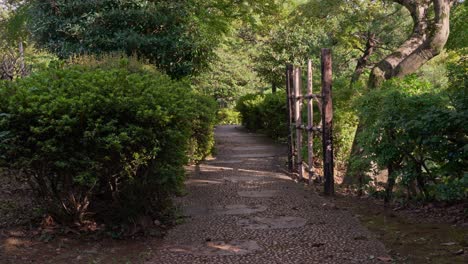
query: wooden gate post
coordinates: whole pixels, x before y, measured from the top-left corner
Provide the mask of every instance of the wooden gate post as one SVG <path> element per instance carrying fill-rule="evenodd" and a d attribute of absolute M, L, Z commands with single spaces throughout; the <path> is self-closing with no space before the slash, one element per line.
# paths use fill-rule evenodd
<path fill-rule="evenodd" d="M 303 174 L 302 147 L 302 128 L 301 105 L 302 101 L 301 90 L 301 71 L 299 67 L 294 67 L 294 80 L 293 84 L 294 88 L 294 100 L 295 104 L 294 109 L 295 124 L 296 130 L 296 164 L 300 179 L 303 179 Z"/>
<path fill-rule="evenodd" d="M 334 195 L 334 173 L 333 150 L 333 140 L 332 136 L 333 118 L 332 95 L 332 66 L 331 53 L 330 49 L 321 49 L 321 62 L 322 84 L 322 133 L 323 155 L 323 168 L 325 181 L 324 184 L 324 191 L 325 195 Z"/>
<path fill-rule="evenodd" d="M 308 147 L 308 168 L 309 184 L 311 184 L 313 179 L 314 174 L 313 155 L 314 157 L 313 150 L 313 139 L 314 135 L 313 128 L 314 130 L 313 123 L 313 75 L 312 62 L 309 58 L 308 62 L 307 73 L 307 97 L 306 95 L 307 100 L 308 120 L 307 127 L 308 139 L 307 143 Z"/>
<path fill-rule="evenodd" d="M 294 169 L 294 138 L 293 133 L 294 133 L 292 125 L 293 119 L 293 107 L 292 98 L 293 76 L 293 66 L 289 63 L 286 67 L 286 89 L 287 109 L 287 113 L 288 135 L 288 168 L 291 173 Z"/>

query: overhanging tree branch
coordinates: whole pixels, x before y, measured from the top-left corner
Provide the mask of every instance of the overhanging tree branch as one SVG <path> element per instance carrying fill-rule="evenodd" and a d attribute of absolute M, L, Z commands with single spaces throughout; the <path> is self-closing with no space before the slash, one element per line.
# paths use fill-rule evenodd
<path fill-rule="evenodd" d="M 410 13 L 414 24 L 412 33 L 405 42 L 402 43 L 399 48 L 380 61 L 373 69 L 369 81 L 369 87 L 372 88 L 378 87 L 384 81 L 393 77 L 403 77 L 414 72 L 425 63 L 432 58 L 440 53 L 444 46 L 448 38 L 449 32 L 449 16 L 451 7 L 456 0 L 393 0 L 393 2 L 400 4 L 406 8 Z M 431 8 L 433 8 L 434 14 L 434 18 L 430 18 Z"/>

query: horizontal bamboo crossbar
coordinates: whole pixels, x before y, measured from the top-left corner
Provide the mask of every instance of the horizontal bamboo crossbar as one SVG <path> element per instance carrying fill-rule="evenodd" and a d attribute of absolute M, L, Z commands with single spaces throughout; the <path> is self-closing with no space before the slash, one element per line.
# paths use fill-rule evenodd
<path fill-rule="evenodd" d="M 302 99 L 321 99 L 322 97 L 321 95 L 317 94 L 308 94 L 310 95 L 298 96 L 290 96 L 287 98 L 299 100 Z"/>
<path fill-rule="evenodd" d="M 321 126 L 312 126 L 312 127 L 304 125 L 300 124 L 302 125 L 297 125 L 294 123 L 292 123 L 292 126 L 297 129 L 302 129 L 306 131 L 319 132 L 323 131 Z"/>

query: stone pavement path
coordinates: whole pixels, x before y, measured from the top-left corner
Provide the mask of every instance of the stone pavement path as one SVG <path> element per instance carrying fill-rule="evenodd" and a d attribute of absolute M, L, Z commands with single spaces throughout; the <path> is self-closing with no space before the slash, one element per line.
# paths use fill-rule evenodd
<path fill-rule="evenodd" d="M 246 132 L 243 128 L 236 126 L 220 126 L 216 128 L 216 157 L 198 166 L 186 183 L 188 195 L 179 200 L 184 213 L 187 217 L 185 222 L 171 230 L 164 239 L 163 245 L 159 247 L 150 263 L 255 263 L 259 264 L 288 263 L 383 263 L 387 256 L 384 246 L 346 210 L 338 208 L 328 201 L 303 185 L 293 181 L 280 171 L 285 163 L 285 147 L 274 143 L 263 136 Z"/>

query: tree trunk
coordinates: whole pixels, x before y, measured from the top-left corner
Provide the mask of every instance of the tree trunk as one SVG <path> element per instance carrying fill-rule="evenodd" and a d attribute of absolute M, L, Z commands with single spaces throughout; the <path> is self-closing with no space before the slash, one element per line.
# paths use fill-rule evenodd
<path fill-rule="evenodd" d="M 18 44 L 19 54 L 19 59 L 20 65 L 19 74 L 21 77 L 25 77 L 27 74 L 25 63 L 24 50 L 23 42 L 21 38 Z"/>
<path fill-rule="evenodd" d="M 386 205 L 390 203 L 393 197 L 393 188 L 395 184 L 396 180 L 396 176 L 397 166 L 395 163 L 390 163 L 388 166 L 388 179 L 387 184 L 385 189 L 384 204 Z"/>
<path fill-rule="evenodd" d="M 358 60 L 357 64 L 350 83 L 350 88 L 358 81 L 364 70 L 369 63 L 370 56 L 373 54 L 377 41 L 375 38 L 375 34 L 368 32 L 367 36 L 366 47 L 362 55 Z M 363 187 L 364 177 L 363 172 L 359 171 L 355 171 L 355 177 L 345 177 L 343 183 L 343 184 L 348 185 L 358 183 L 358 195 L 361 196 L 363 192 L 362 187 Z M 362 131 L 363 127 L 361 123 L 359 123 L 355 133 L 351 151 L 351 157 L 355 157 L 359 156 L 362 152 L 361 148 L 357 144 L 356 139 L 356 135 Z M 351 161 L 348 161 L 348 169 L 351 165 Z"/>
<path fill-rule="evenodd" d="M 403 77 L 416 71 L 425 63 L 440 53 L 445 45 L 449 35 L 449 26 L 450 10 L 455 0 L 392 0 L 402 5 L 409 11 L 413 19 L 414 24 L 412 33 L 408 39 L 396 50 L 381 61 L 373 68 L 369 81 L 369 87 L 374 88 L 379 87 L 383 81 L 387 80 L 394 77 Z M 434 10 L 434 19 L 430 17 L 432 7 Z"/>
<path fill-rule="evenodd" d="M 375 38 L 375 33 L 368 32 L 367 35 L 366 47 L 364 51 L 363 50 L 363 55 L 358 59 L 355 70 L 352 77 L 351 82 L 351 86 L 358 81 L 364 70 L 367 66 L 368 66 L 370 57 L 373 53 L 377 42 Z"/>
<path fill-rule="evenodd" d="M 380 87 L 383 82 L 394 77 L 401 78 L 416 71 L 425 63 L 440 53 L 445 45 L 449 35 L 449 27 L 450 9 L 457 0 L 392 0 L 405 7 L 411 14 L 414 24 L 412 33 L 407 40 L 402 43 L 400 47 L 376 64 L 372 70 L 369 78 L 368 87 L 372 89 Z M 346 173 L 344 184 L 358 182 L 359 174 L 355 173 Z M 351 155 L 359 155 L 357 143 L 354 139 Z M 358 128 L 356 134 L 361 133 Z M 366 129 L 361 126 L 361 130 Z"/>

